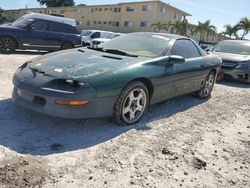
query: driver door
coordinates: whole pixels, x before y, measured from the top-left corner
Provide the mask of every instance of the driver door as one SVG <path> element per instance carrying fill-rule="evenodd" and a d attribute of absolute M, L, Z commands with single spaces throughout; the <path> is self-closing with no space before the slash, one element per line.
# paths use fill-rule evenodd
<path fill-rule="evenodd" d="M 165 99 L 180 95 L 181 95 L 197 91 L 200 89 L 205 77 L 206 71 L 205 61 L 203 57 L 200 52 L 192 41 L 188 39 L 180 39 L 175 41 L 175 42 L 168 53 L 168 55 L 175 55 L 180 56 L 185 58 L 185 62 L 181 63 L 167 64 L 165 70 L 165 74 L 162 78 L 161 85 L 159 89 L 159 94 L 162 95 L 161 98 Z"/>
<path fill-rule="evenodd" d="M 23 46 L 24 48 L 35 49 L 41 49 L 46 48 L 47 45 L 46 36 L 48 33 L 47 29 L 48 25 L 47 21 L 43 20 L 36 19 L 31 23 L 25 33 L 23 41 Z"/>

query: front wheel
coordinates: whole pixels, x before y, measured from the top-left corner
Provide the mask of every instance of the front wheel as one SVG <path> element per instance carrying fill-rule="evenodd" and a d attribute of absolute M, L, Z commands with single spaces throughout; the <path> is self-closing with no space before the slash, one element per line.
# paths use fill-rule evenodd
<path fill-rule="evenodd" d="M 120 125 L 131 125 L 136 123 L 141 119 L 148 107 L 149 103 L 149 95 L 147 87 L 143 84 L 143 83 L 135 81 L 137 82 L 133 82 L 126 87 L 122 92 L 119 97 L 114 106 L 113 118 L 114 122 Z"/>
<path fill-rule="evenodd" d="M 206 98 L 210 97 L 212 91 L 214 86 L 215 81 L 215 77 L 216 77 L 214 72 L 210 72 L 206 78 L 204 85 L 201 89 L 202 90 L 198 91 L 198 97 L 202 99 L 208 99 Z"/>

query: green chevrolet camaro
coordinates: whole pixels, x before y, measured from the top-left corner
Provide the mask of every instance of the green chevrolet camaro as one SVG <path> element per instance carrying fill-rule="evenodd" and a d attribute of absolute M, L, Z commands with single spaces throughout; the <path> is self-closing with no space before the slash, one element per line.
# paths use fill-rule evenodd
<path fill-rule="evenodd" d="M 176 35 L 156 33 L 132 33 L 114 39 L 104 43 L 96 47 L 88 47 L 57 52 L 35 58 L 19 67 L 13 78 L 14 87 L 12 97 L 14 102 L 21 106 L 35 111 L 53 116 L 78 119 L 87 118 L 107 117 L 112 116 L 115 122 L 122 125 L 128 125 L 133 124 L 139 121 L 150 105 L 157 103 L 176 96 L 191 93 L 196 93 L 198 97 L 203 99 L 209 97 L 213 88 L 216 77 L 221 65 L 221 58 L 215 55 L 208 55 L 194 42 L 188 38 Z"/>

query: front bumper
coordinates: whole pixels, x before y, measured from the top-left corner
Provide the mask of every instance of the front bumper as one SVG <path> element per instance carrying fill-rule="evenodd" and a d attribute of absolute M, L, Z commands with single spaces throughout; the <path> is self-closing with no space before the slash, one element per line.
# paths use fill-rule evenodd
<path fill-rule="evenodd" d="M 102 117 L 107 117 L 112 116 L 113 109 L 113 105 L 117 97 L 95 98 L 89 99 L 91 103 L 84 105 L 76 106 L 60 105 L 54 102 L 59 98 L 55 97 L 50 97 L 27 91 L 18 89 L 15 86 L 12 93 L 12 99 L 14 103 L 20 106 L 31 110 L 37 112 L 52 116 L 57 117 L 72 119 L 84 119 Z"/>
<path fill-rule="evenodd" d="M 94 89 L 90 87 L 75 89 L 77 90 L 69 90 L 69 88 L 54 88 L 56 87 L 54 83 L 53 78 L 39 73 L 35 76 L 29 68 L 28 68 L 14 75 L 13 80 L 14 88 L 12 94 L 12 101 L 20 106 L 34 111 L 52 116 L 64 118 L 75 119 L 83 119 L 101 117 L 108 117 L 113 115 L 113 107 L 116 100 L 118 96 L 106 97 L 97 97 Z M 66 105 L 56 104 L 55 100 L 85 100 L 90 101 L 88 104 L 76 106 L 72 106 Z"/>
<path fill-rule="evenodd" d="M 228 69 L 222 68 L 221 71 L 223 73 L 227 76 L 229 76 L 234 79 L 242 82 L 250 83 L 250 66 L 249 68 L 243 69 L 233 68 L 235 69 Z"/>

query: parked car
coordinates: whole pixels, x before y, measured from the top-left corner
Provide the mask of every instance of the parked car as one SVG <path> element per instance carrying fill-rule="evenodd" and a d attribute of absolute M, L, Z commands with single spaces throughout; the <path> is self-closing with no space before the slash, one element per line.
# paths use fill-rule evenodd
<path fill-rule="evenodd" d="M 95 30 L 83 30 L 81 31 L 82 41 L 82 45 L 85 46 L 91 46 L 93 45 L 92 41 L 94 40 L 92 39 L 102 38 L 106 38 L 115 33 L 107 31 Z"/>
<path fill-rule="evenodd" d="M 0 26 L 0 52 L 5 53 L 13 53 L 17 49 L 27 49 L 40 50 L 53 51 L 63 49 L 68 49 L 81 46 L 81 37 L 78 31 L 75 27 L 75 20 L 53 16 L 35 13 L 30 13 L 20 18 L 14 22 L 10 24 Z"/>
<path fill-rule="evenodd" d="M 225 77 L 228 78 L 232 78 L 243 82 L 250 83 L 250 41 L 244 40 L 226 40 L 221 42 L 216 46 L 212 49 L 212 53 L 213 53 L 219 56 L 223 59 L 221 70 L 222 73 L 221 78 Z"/>
<path fill-rule="evenodd" d="M 96 46 L 100 44 L 115 38 L 120 36 L 125 34 L 119 33 L 115 33 L 110 35 L 106 38 L 101 38 L 93 39 L 92 42 L 93 45 L 91 46 Z"/>
<path fill-rule="evenodd" d="M 114 39 L 100 45 L 99 48 L 87 47 L 77 49 L 73 49 L 66 52 L 58 52 L 39 57 L 25 63 L 18 69 L 13 78 L 14 88 L 12 98 L 14 102 L 26 108 L 39 112 L 53 116 L 68 118 L 91 118 L 112 116 L 115 122 L 122 125 L 128 125 L 133 124 L 139 121 L 149 106 L 154 104 L 176 96 L 195 92 L 199 98 L 205 99 L 209 97 L 222 61 L 217 55 L 207 55 L 198 45 L 188 38 L 176 35 L 156 33 L 132 33 Z"/>

